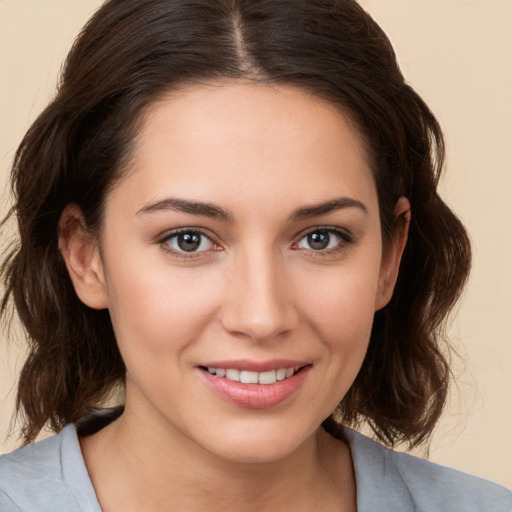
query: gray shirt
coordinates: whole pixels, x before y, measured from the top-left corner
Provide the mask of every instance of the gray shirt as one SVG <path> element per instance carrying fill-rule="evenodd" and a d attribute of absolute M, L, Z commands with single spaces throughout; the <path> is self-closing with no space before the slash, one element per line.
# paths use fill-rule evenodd
<path fill-rule="evenodd" d="M 357 490 L 357 505 L 360 512 L 512 512 L 512 492 L 494 483 L 402 453 L 392 451 L 349 429 L 345 430 L 354 462 Z M 30 446 L 0 457 L 0 512 L 102 512 L 81 453 L 75 426 L 69 425 L 59 434 Z"/>

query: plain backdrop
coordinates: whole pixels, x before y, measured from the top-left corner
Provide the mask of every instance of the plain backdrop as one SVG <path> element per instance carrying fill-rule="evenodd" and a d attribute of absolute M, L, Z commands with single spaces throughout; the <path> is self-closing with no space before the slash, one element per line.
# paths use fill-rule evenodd
<path fill-rule="evenodd" d="M 473 242 L 474 256 L 472 277 L 453 321 L 450 331 L 452 341 L 464 361 L 455 360 L 456 381 L 447 411 L 435 433 L 429 459 L 512 486 L 512 408 L 511 404 L 512 378 L 512 178 L 512 0 L 364 0 L 360 3 L 372 14 L 391 38 L 406 78 L 431 107 L 444 128 L 448 147 L 447 170 L 441 188 L 444 197 L 468 227 Z M 13 154 L 25 131 L 52 95 L 61 64 L 73 40 L 88 17 L 100 4 L 100 0 L 0 0 L 0 216 L 6 212 L 9 202 L 7 179 Z M 13 407 L 15 379 L 23 361 L 23 340 L 12 339 L 8 345 L 4 332 L 0 336 L 0 453 L 16 447 L 16 438 L 5 439 Z"/>

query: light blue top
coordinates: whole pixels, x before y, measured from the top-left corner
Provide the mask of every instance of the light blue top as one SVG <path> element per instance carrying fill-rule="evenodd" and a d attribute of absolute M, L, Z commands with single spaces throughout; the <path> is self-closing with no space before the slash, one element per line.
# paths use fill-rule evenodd
<path fill-rule="evenodd" d="M 494 483 L 402 453 L 394 452 L 347 428 L 345 432 L 349 442 L 354 464 L 357 488 L 358 512 L 512 512 L 512 492 Z M 83 459 L 74 425 L 68 425 L 61 433 L 30 446 L 0 457 L 0 512 L 102 512 L 98 502 Z"/>

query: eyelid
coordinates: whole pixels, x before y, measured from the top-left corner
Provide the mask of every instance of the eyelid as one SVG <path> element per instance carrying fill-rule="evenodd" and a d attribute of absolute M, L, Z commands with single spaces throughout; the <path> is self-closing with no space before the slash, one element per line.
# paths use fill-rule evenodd
<path fill-rule="evenodd" d="M 309 252 L 319 256 L 333 254 L 343 250 L 349 245 L 353 244 L 356 240 L 356 237 L 347 229 L 335 226 L 320 226 L 322 225 L 309 228 L 303 231 L 297 235 L 296 240 L 293 244 L 292 248 Z M 305 249 L 296 247 L 305 237 L 316 232 L 326 232 L 337 235 L 342 241 L 334 247 L 323 250 Z"/>
<path fill-rule="evenodd" d="M 167 232 L 157 238 L 157 242 L 162 248 L 166 252 L 177 258 L 188 259 L 203 257 L 212 251 L 216 252 L 222 250 L 221 246 L 216 241 L 213 236 L 206 232 L 203 228 L 199 228 L 191 226 L 186 226 L 188 227 L 177 228 Z M 176 250 L 169 246 L 168 241 L 184 233 L 194 233 L 206 238 L 213 244 L 214 248 L 208 250 L 188 252 Z"/>
<path fill-rule="evenodd" d="M 222 251 L 223 247 L 216 241 L 215 237 L 203 228 L 191 226 L 177 228 L 160 235 L 156 241 L 162 248 L 166 252 L 179 259 L 191 259 L 205 257 L 214 252 Z M 291 248 L 298 251 L 304 251 L 316 257 L 326 257 L 330 255 L 335 255 L 342 251 L 346 250 L 348 246 L 355 242 L 356 238 L 348 229 L 330 225 L 324 226 L 321 225 L 308 228 L 302 231 L 296 236 Z M 196 233 L 206 238 L 213 244 L 213 248 L 196 252 L 189 252 L 176 250 L 169 246 L 167 242 L 182 233 Z M 333 234 L 342 240 L 334 247 L 322 250 L 317 250 L 297 247 L 301 240 L 313 233 L 321 231 Z"/>
<path fill-rule="evenodd" d="M 354 239 L 355 237 L 353 233 L 349 229 L 331 225 L 318 225 L 312 227 L 306 228 L 296 235 L 296 240 L 300 240 L 309 234 L 314 233 L 320 231 L 324 231 L 334 233 L 340 236 L 345 239 Z"/>

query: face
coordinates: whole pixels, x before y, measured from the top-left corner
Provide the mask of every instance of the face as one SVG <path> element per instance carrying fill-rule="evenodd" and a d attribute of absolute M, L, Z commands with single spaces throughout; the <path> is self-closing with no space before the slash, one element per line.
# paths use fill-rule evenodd
<path fill-rule="evenodd" d="M 229 460 L 258 461 L 277 459 L 291 453 L 308 440 L 347 392 L 360 368 L 367 349 L 374 312 L 388 301 L 398 258 L 383 251 L 376 188 L 361 141 L 353 125 L 333 106 L 292 87 L 235 83 L 189 87 L 154 104 L 144 117 L 129 170 L 107 197 L 104 221 L 91 261 L 97 288 L 74 282 L 81 299 L 93 307 L 108 307 L 127 372 L 126 407 L 135 414 L 149 418 L 168 434 Z"/>

